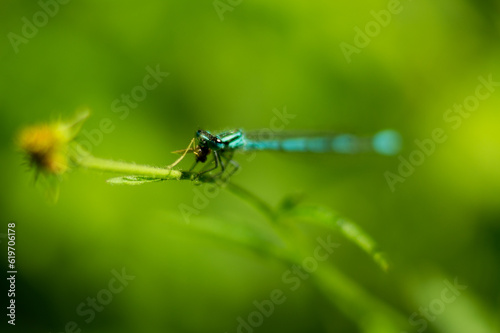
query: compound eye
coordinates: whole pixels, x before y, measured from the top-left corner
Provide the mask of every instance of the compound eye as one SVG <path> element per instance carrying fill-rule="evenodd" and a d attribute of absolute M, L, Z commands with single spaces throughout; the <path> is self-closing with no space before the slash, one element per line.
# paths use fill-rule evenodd
<path fill-rule="evenodd" d="M 196 137 L 199 141 L 200 142 L 205 143 L 210 140 L 211 135 L 207 132 L 203 130 L 198 130 L 196 133 Z"/>
<path fill-rule="evenodd" d="M 202 130 L 198 130 L 195 135 L 196 138 L 201 141 L 202 140 L 204 140 L 204 134 Z"/>

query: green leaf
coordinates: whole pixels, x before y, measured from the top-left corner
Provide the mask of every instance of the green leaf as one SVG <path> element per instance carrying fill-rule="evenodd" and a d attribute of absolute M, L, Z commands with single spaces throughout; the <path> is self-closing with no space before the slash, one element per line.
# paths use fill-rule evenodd
<path fill-rule="evenodd" d="M 340 231 L 346 238 L 355 244 L 368 254 L 383 271 L 387 271 L 389 267 L 389 263 L 384 253 L 380 252 L 375 241 L 359 226 L 353 222 L 343 217 L 337 213 L 324 207 L 316 206 L 299 206 L 285 213 L 287 217 L 298 218 L 308 223 L 328 228 L 336 231 Z"/>

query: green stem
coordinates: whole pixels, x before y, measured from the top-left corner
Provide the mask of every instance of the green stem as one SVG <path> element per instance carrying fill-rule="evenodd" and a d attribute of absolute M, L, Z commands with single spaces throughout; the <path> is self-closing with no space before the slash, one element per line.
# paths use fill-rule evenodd
<path fill-rule="evenodd" d="M 168 180 L 179 180 L 183 175 L 182 171 L 165 168 L 161 168 L 144 165 L 140 165 L 132 163 L 122 162 L 99 158 L 93 156 L 89 154 L 76 160 L 75 161 L 78 165 L 89 169 L 103 171 L 114 172 L 137 176 L 143 176 Z"/>
<path fill-rule="evenodd" d="M 276 222 L 277 215 L 275 211 L 265 202 L 258 197 L 247 190 L 231 182 L 228 182 L 227 185 L 228 190 L 235 194 L 244 200 L 248 202 L 256 208 L 273 222 Z"/>

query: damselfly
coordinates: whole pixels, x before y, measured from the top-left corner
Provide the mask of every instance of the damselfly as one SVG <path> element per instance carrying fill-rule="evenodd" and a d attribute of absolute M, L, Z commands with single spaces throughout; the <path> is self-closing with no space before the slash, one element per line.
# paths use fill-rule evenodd
<path fill-rule="evenodd" d="M 204 130 L 198 130 L 187 149 L 175 152 L 184 154 L 174 165 L 184 157 L 186 153 L 191 152 L 197 157 L 191 171 L 199 163 L 205 163 L 210 155 L 213 155 L 214 167 L 202 170 L 199 174 L 206 173 L 221 168 L 220 175 L 225 171 L 228 163 L 233 165 L 235 171 L 240 166 L 232 159 L 235 151 L 268 151 L 301 152 L 322 153 L 331 152 L 341 154 L 352 154 L 368 152 L 372 152 L 384 155 L 394 155 L 400 150 L 401 140 L 399 133 L 393 130 L 383 130 L 370 137 L 363 137 L 347 134 L 306 135 L 286 133 L 273 133 L 269 131 L 261 131 L 247 132 L 237 129 L 214 135 Z"/>

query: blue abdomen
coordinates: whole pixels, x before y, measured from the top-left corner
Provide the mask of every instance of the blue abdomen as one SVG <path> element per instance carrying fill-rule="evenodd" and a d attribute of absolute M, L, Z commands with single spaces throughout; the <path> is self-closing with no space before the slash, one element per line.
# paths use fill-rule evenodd
<path fill-rule="evenodd" d="M 352 154 L 372 151 L 384 155 L 393 155 L 400 151 L 401 141 L 400 135 L 396 131 L 390 130 L 384 130 L 371 137 L 359 137 L 348 134 L 342 134 L 330 136 L 316 137 L 276 138 L 278 139 L 256 140 L 246 140 L 243 149 L 248 151 L 259 150 L 270 150 L 290 152 L 316 152 L 320 153 L 329 152 L 333 152 L 343 154 Z"/>

